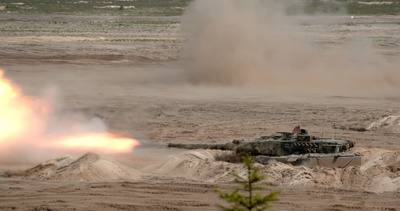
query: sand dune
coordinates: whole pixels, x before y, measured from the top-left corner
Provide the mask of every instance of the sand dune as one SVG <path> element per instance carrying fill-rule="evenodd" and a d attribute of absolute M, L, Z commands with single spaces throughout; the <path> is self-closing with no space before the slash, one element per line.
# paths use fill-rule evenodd
<path fill-rule="evenodd" d="M 27 170 L 27 177 L 34 179 L 57 180 L 78 181 L 101 181 L 114 180 L 129 179 L 133 180 L 138 179 L 141 177 L 139 172 L 111 159 L 99 155 L 94 153 L 88 153 L 77 159 L 75 159 L 68 157 L 58 158 L 42 163 L 31 169 Z"/>
<path fill-rule="evenodd" d="M 400 133 L 400 115 L 390 115 L 392 116 L 387 116 L 380 119 L 370 124 L 366 129 L 369 130 L 380 130 L 388 132 L 396 133 Z"/>
<path fill-rule="evenodd" d="M 302 166 L 294 166 L 278 162 L 267 165 L 256 164 L 262 169 L 262 174 L 268 177 L 269 182 L 275 185 L 293 187 L 320 188 L 327 188 L 332 187 L 340 189 L 359 190 L 380 193 L 386 191 L 400 191 L 400 173 L 399 169 L 400 157 L 400 152 L 380 149 L 366 149 L 358 148 L 357 152 L 365 156 L 361 167 L 332 168 L 318 167 L 313 169 Z M 183 177 L 194 180 L 209 182 L 227 182 L 232 181 L 232 172 L 242 175 L 246 172 L 241 164 L 229 163 L 215 160 L 214 156 L 224 152 L 216 150 L 202 150 L 200 151 L 192 151 L 180 156 L 171 158 L 163 163 L 154 167 L 153 173 L 162 175 L 166 175 L 176 177 Z"/>

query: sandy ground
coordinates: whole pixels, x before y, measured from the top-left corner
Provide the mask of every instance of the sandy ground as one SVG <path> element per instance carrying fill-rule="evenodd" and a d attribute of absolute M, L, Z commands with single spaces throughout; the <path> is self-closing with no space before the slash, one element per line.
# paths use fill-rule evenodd
<path fill-rule="evenodd" d="M 277 92 L 266 88 L 229 86 L 192 85 L 185 80 L 185 71 L 180 61 L 181 47 L 184 36 L 180 31 L 180 17 L 114 17 L 34 16 L 2 15 L 0 25 L 0 67 L 5 70 L 5 76 L 20 86 L 27 95 L 38 96 L 49 87 L 57 87 L 63 100 L 64 108 L 85 114 L 89 117 L 101 117 L 109 127 L 111 132 L 140 140 L 144 144 L 129 154 L 111 156 L 107 158 L 90 157 L 96 165 L 89 167 L 107 166 L 110 175 L 126 175 L 119 177 L 99 177 L 101 170 L 81 181 L 71 176 L 79 174 L 74 166 L 65 165 L 72 170 L 63 177 L 51 174 L 52 170 L 47 170 L 47 175 L 32 174 L 0 179 L 0 209 L 5 210 L 216 210 L 215 204 L 222 203 L 216 196 L 214 188 L 228 190 L 236 187 L 230 180 L 228 172 L 241 172 L 241 165 L 213 160 L 214 151 L 190 151 L 166 148 L 164 144 L 171 142 L 184 143 L 223 143 L 234 138 L 252 138 L 277 131 L 289 131 L 298 124 L 319 136 L 329 137 L 335 134 L 332 124 L 343 129 L 335 131 L 338 136 L 356 141 L 356 151 L 363 155 L 363 166 L 338 169 L 295 167 L 277 163 L 263 167 L 263 174 L 267 175 L 272 185 L 266 191 L 281 189 L 280 201 L 272 203 L 275 210 L 400 210 L 400 156 L 400 134 L 396 125 L 384 124 L 370 131 L 360 132 L 350 128 L 365 128 L 387 116 L 400 115 L 400 97 L 392 93 L 387 95 L 351 94 L 346 95 L 322 91 L 298 94 Z M 398 61 L 400 54 L 399 18 L 394 16 L 362 17 L 351 20 L 347 17 L 337 16 L 318 19 L 311 17 L 302 17 L 297 20 L 320 49 L 336 47 L 340 48 L 346 40 L 363 34 L 372 39 L 378 50 L 388 62 Z M 40 163 L 30 163 L 28 158 L 22 170 Z M 12 166 L 1 166 L 2 172 L 16 168 Z"/>

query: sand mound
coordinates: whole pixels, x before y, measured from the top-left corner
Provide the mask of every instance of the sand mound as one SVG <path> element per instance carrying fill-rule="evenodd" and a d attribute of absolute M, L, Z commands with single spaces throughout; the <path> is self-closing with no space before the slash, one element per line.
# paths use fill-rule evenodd
<path fill-rule="evenodd" d="M 383 150 L 373 156 L 360 167 L 334 168 L 329 168 L 319 167 L 312 169 L 304 167 L 295 167 L 281 163 L 270 164 L 263 169 L 263 174 L 268 175 L 271 182 L 277 185 L 302 186 L 310 188 L 323 187 L 328 188 L 330 187 L 344 189 L 361 189 L 366 191 L 379 193 L 387 191 L 396 191 L 400 190 L 400 171 L 398 171 L 398 167 L 400 159 L 400 152 L 386 151 Z M 368 154 L 368 150 L 363 151 Z"/>
<path fill-rule="evenodd" d="M 388 116 L 374 122 L 369 125 L 366 129 L 369 130 L 383 130 L 387 132 L 398 133 L 400 133 L 400 115 L 398 116 Z"/>
<path fill-rule="evenodd" d="M 310 188 L 314 188 L 321 187 L 326 188 L 355 189 L 360 189 L 371 192 L 375 192 L 396 191 L 400 190 L 400 152 L 378 149 L 357 149 L 357 152 L 363 155 L 363 165 L 359 167 L 335 168 L 331 168 L 319 167 L 311 169 L 303 166 L 294 166 L 278 162 L 267 165 L 256 164 L 262 169 L 261 173 L 268 177 L 269 182 L 274 185 L 293 186 L 302 186 Z M 200 151 L 192 151 L 186 154 L 172 158 L 160 165 L 154 167 L 152 173 L 178 177 L 183 177 L 194 180 L 210 182 L 227 182 L 233 179 L 230 173 L 245 174 L 245 170 L 241 164 L 229 163 L 215 160 L 214 156 L 223 153 L 222 151 L 212 150 L 204 150 Z"/>
<path fill-rule="evenodd" d="M 331 168 L 319 167 L 312 169 L 304 167 L 296 167 L 278 162 L 267 166 L 263 169 L 263 173 L 269 176 L 271 182 L 278 185 L 301 186 L 306 186 L 310 188 L 315 187 L 331 187 L 345 189 L 360 189 L 371 192 L 375 192 L 396 191 L 400 190 L 400 171 L 397 170 L 400 160 L 400 152 L 378 149 L 357 149 L 357 152 L 363 156 L 363 165 L 359 167 L 352 166 L 345 168 Z"/>
<path fill-rule="evenodd" d="M 75 160 L 75 159 L 68 157 L 54 159 L 38 165 L 31 169 L 27 170 L 27 175 L 32 178 L 52 180 L 86 181 L 101 181 L 108 180 L 131 179 L 136 179 L 140 178 L 140 173 L 135 170 L 113 160 L 106 158 L 94 153 L 87 153 L 81 157 Z"/>
<path fill-rule="evenodd" d="M 215 160 L 214 157 L 224 152 L 223 151 L 217 150 L 202 150 L 200 151 L 192 151 L 183 155 L 174 157 L 169 159 L 165 162 L 160 165 L 156 165 L 150 171 L 153 173 L 177 177 L 184 177 L 190 179 L 208 182 L 227 181 L 231 180 L 230 172 L 235 172 L 242 168 L 242 166 L 231 163 L 224 162 Z"/>

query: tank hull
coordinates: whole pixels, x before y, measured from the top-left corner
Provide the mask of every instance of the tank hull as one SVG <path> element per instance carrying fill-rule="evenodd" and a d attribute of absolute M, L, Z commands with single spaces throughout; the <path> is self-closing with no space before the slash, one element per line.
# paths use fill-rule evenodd
<path fill-rule="evenodd" d="M 257 162 L 266 165 L 276 161 L 288 164 L 295 166 L 306 166 L 312 168 L 319 166 L 328 167 L 333 167 L 344 168 L 350 166 L 361 166 L 361 156 L 356 153 L 341 153 L 337 154 L 322 154 L 324 155 L 318 154 L 299 155 L 281 156 L 264 156 L 260 155 L 255 157 Z"/>

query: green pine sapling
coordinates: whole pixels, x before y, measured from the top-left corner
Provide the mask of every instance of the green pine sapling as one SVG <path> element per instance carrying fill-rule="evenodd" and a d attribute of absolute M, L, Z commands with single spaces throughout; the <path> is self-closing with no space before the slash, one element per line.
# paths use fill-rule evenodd
<path fill-rule="evenodd" d="M 222 210 L 227 211 L 257 211 L 266 210 L 272 207 L 267 202 L 274 201 L 278 201 L 277 195 L 281 192 L 277 191 L 272 192 L 267 195 L 263 195 L 259 193 L 255 193 L 256 190 L 260 190 L 264 189 L 260 186 L 256 185 L 256 183 L 261 182 L 266 178 L 258 173 L 261 169 L 254 166 L 255 159 L 248 155 L 242 157 L 243 163 L 246 168 L 246 175 L 243 177 L 235 173 L 233 174 L 235 178 L 235 182 L 239 184 L 243 187 L 243 191 L 247 192 L 246 196 L 241 194 L 238 189 L 237 189 L 231 193 L 225 192 L 221 190 L 217 189 L 215 191 L 219 193 L 219 197 L 232 204 L 229 208 L 221 205 L 218 205 Z"/>

